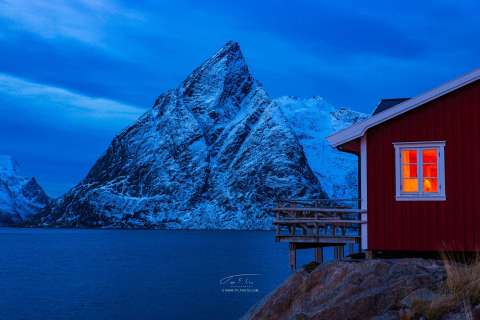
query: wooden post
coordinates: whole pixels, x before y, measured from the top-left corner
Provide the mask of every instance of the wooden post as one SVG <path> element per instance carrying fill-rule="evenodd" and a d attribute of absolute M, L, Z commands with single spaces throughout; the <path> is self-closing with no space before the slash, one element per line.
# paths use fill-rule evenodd
<path fill-rule="evenodd" d="M 337 260 L 342 260 L 344 257 L 344 247 L 343 245 L 341 246 L 335 246 L 334 249 L 334 259 Z"/>
<path fill-rule="evenodd" d="M 350 243 L 348 247 L 349 249 L 349 255 L 352 255 L 354 252 L 354 244 L 352 243 Z"/>
<path fill-rule="evenodd" d="M 289 243 L 289 263 L 292 271 L 296 271 L 296 244 L 294 243 Z"/>
<path fill-rule="evenodd" d="M 307 235 L 307 227 L 303 225 L 301 225 L 302 231 L 302 235 L 305 235 L 303 236 Z"/>
<path fill-rule="evenodd" d="M 314 254 L 315 262 L 322 264 L 323 262 L 323 247 L 317 247 L 315 248 L 314 249 Z"/>
<path fill-rule="evenodd" d="M 369 250 L 366 250 L 365 253 L 365 258 L 369 260 L 374 258 L 374 254 L 373 251 Z"/>
<path fill-rule="evenodd" d="M 277 206 L 278 210 L 276 211 L 276 215 L 277 221 L 280 217 L 280 212 L 281 204 L 279 200 L 277 203 Z"/>

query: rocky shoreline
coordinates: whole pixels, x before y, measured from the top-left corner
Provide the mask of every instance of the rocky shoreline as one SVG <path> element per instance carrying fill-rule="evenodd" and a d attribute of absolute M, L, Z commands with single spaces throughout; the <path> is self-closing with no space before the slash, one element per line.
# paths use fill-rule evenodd
<path fill-rule="evenodd" d="M 474 296 L 470 299 L 468 313 L 455 292 L 448 291 L 452 281 L 449 270 L 442 261 L 416 258 L 408 259 L 387 259 L 361 260 L 349 259 L 316 266 L 305 267 L 288 278 L 282 285 L 251 309 L 242 319 L 247 320 L 268 319 L 287 320 L 320 320 L 373 319 L 377 320 L 410 319 L 480 319 L 480 307 Z M 476 271 L 462 268 L 467 276 Z"/>

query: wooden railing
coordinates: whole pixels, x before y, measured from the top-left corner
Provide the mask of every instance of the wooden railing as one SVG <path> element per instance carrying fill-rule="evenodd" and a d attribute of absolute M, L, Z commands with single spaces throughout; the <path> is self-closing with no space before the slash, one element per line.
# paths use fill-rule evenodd
<path fill-rule="evenodd" d="M 360 203 L 359 199 L 320 199 L 304 200 L 291 200 L 279 201 L 274 209 L 276 216 L 274 223 L 276 230 L 276 240 L 299 243 L 322 243 L 326 245 L 360 243 L 360 231 L 362 223 L 367 223 L 361 220 L 361 215 L 367 211 L 358 208 Z"/>

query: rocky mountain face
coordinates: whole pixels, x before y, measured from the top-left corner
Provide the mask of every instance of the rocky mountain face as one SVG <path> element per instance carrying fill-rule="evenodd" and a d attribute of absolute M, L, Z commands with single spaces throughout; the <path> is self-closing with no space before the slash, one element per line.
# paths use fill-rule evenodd
<path fill-rule="evenodd" d="M 270 229 L 272 220 L 269 210 L 276 198 L 317 198 L 326 196 L 321 183 L 309 164 L 301 141 L 311 141 L 309 136 L 299 136 L 300 125 L 285 114 L 291 109 L 286 99 L 273 101 L 250 73 L 238 44 L 230 42 L 185 79 L 179 87 L 168 91 L 157 98 L 153 107 L 114 139 L 105 154 L 97 161 L 84 180 L 36 217 L 33 223 L 45 225 L 132 227 L 202 228 Z M 329 109 L 327 113 L 330 121 L 339 115 Z"/>
<path fill-rule="evenodd" d="M 21 223 L 23 221 L 45 207 L 50 202 L 49 198 L 34 178 L 28 178 L 20 176 L 14 162 L 10 156 L 0 156 L 0 225 L 9 225 Z"/>

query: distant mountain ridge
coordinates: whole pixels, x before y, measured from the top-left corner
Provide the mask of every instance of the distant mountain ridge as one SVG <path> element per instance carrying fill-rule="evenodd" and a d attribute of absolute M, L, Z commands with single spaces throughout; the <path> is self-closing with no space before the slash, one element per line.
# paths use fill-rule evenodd
<path fill-rule="evenodd" d="M 152 109 L 115 137 L 107 151 L 94 165 L 84 180 L 33 218 L 31 223 L 43 225 L 106 227 L 213 228 L 244 229 L 270 229 L 272 220 L 270 208 L 276 198 L 319 198 L 335 194 L 331 182 L 318 180 L 327 176 L 316 161 L 310 162 L 305 155 L 316 151 L 313 145 L 334 128 L 349 124 L 361 118 L 360 114 L 328 106 L 320 99 L 302 100 L 290 98 L 271 99 L 261 85 L 252 76 L 237 42 L 229 42 L 213 56 L 192 72 L 179 87 L 169 90 L 157 98 Z M 327 122 L 325 127 L 314 127 L 309 131 L 295 119 L 301 106 L 316 108 L 314 114 L 323 114 Z M 310 111 L 306 108 L 302 113 L 314 123 Z"/>
<path fill-rule="evenodd" d="M 19 175 L 16 163 L 10 156 L 4 155 L 0 155 L 0 225 L 7 225 L 18 224 L 33 215 L 37 213 L 49 203 L 50 199 L 38 183 L 35 178 L 28 178 Z"/>

